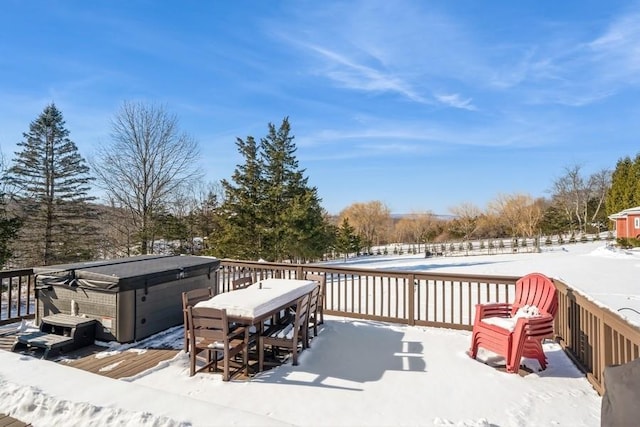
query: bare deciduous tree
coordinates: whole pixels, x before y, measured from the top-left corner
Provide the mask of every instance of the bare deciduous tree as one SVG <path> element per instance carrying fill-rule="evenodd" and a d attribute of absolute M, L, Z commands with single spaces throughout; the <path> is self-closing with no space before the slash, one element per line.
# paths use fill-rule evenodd
<path fill-rule="evenodd" d="M 339 218 L 341 223 L 346 217 L 353 228 L 354 228 L 356 233 L 361 239 L 368 252 L 371 252 L 371 246 L 379 244 L 386 236 L 391 224 L 390 210 L 385 204 L 380 201 L 373 201 L 365 203 L 355 203 L 346 208 L 340 213 Z"/>
<path fill-rule="evenodd" d="M 611 185 L 611 171 L 604 169 L 598 172 L 585 179 L 582 174 L 582 166 L 577 165 L 565 168 L 565 174 L 554 181 L 552 188 L 553 203 L 564 212 L 571 224 L 577 224 L 578 231 L 586 231 L 587 225 L 594 221 L 599 213 L 605 198 L 607 192 Z M 595 203 L 595 207 L 591 206 Z"/>
<path fill-rule="evenodd" d="M 177 116 L 169 113 L 161 106 L 130 102 L 125 102 L 112 121 L 112 143 L 101 147 L 91 165 L 96 175 L 98 185 L 103 188 L 116 207 L 126 209 L 136 229 L 136 237 L 140 244 L 140 253 L 145 254 L 150 251 L 149 244 L 153 239 L 153 228 L 154 216 L 163 210 L 173 194 L 187 182 L 200 177 L 200 170 L 195 166 L 199 153 L 198 143 L 191 137 L 180 131 Z"/>
<path fill-rule="evenodd" d="M 605 200 L 612 183 L 612 172 L 608 169 L 603 169 L 593 174 L 592 174 L 589 180 L 589 186 L 592 196 L 597 202 L 590 219 L 591 222 L 596 222 L 599 215 L 604 208 Z"/>
<path fill-rule="evenodd" d="M 420 244 L 429 242 L 434 239 L 437 235 L 441 233 L 443 228 L 442 221 L 438 220 L 431 212 L 421 212 L 419 213 L 412 213 L 400 219 L 395 225 L 395 231 L 398 241 L 414 243 L 418 245 L 418 251 L 420 251 Z"/>
<path fill-rule="evenodd" d="M 482 211 L 478 207 L 471 203 L 463 203 L 449 209 L 452 214 L 454 214 L 455 218 L 452 222 L 453 227 L 459 228 L 459 234 L 460 232 L 466 241 L 472 238 L 477 230 L 479 218 L 481 217 Z"/>
<path fill-rule="evenodd" d="M 511 233 L 511 237 L 521 236 L 528 237 L 533 237 L 536 233 L 538 229 L 538 225 L 543 215 L 542 202 L 534 200 L 531 196 L 524 194 L 517 194 L 507 195 L 501 194 L 494 200 L 489 203 L 488 208 L 490 215 L 494 216 L 503 224 L 505 229 Z"/>

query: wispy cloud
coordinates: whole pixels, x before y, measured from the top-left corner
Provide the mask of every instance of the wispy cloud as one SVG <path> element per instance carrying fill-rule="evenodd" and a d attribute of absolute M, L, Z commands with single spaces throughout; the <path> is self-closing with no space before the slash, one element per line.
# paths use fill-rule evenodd
<path fill-rule="evenodd" d="M 376 121 L 370 120 L 354 128 L 353 123 L 348 129 L 324 129 L 315 131 L 309 130 L 298 141 L 301 148 L 306 155 L 322 157 L 331 153 L 340 153 L 341 158 L 374 157 L 394 158 L 410 155 L 415 159 L 442 151 L 458 150 L 462 147 L 471 147 L 495 149 L 528 149 L 534 147 L 551 146 L 566 139 L 569 126 L 565 123 L 559 123 L 550 116 L 542 114 L 535 118 L 519 118 L 515 115 L 487 118 L 485 122 L 455 126 L 435 120 L 415 120 L 391 121 L 380 118 Z"/>
<path fill-rule="evenodd" d="M 471 98 L 464 99 L 458 94 L 436 94 L 435 96 L 437 100 L 446 105 L 456 108 L 473 111 L 478 110 L 473 104 Z"/>
<path fill-rule="evenodd" d="M 351 58 L 339 53 L 317 45 L 309 44 L 299 44 L 303 47 L 316 53 L 325 60 L 325 65 L 321 71 L 326 77 L 336 82 L 346 88 L 360 90 L 378 92 L 391 92 L 399 94 L 413 101 L 421 103 L 427 103 L 428 101 L 411 87 L 411 85 L 399 77 L 385 70 L 379 69 L 364 65 Z"/>
<path fill-rule="evenodd" d="M 596 65 L 603 79 L 614 84 L 640 84 L 640 13 L 636 12 L 620 18 L 613 22 L 604 34 L 589 43 L 586 47 L 592 54 L 591 61 Z"/>
<path fill-rule="evenodd" d="M 503 69 L 502 75 L 505 79 L 496 79 L 497 82 L 504 83 L 504 87 L 517 90 L 522 94 L 524 103 L 543 104 L 556 104 L 574 107 L 583 107 L 597 103 L 630 88 L 640 88 L 640 13 L 634 11 L 614 19 L 596 35 L 579 37 L 562 32 L 561 27 L 549 36 L 540 39 L 535 46 L 531 45 L 527 55 L 518 63 Z"/>

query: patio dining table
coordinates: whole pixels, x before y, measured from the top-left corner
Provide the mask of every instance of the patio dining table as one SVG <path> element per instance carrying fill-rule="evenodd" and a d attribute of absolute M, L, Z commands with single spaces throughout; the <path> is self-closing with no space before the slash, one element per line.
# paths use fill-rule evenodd
<path fill-rule="evenodd" d="M 208 307 L 220 309 L 225 309 L 229 320 L 239 324 L 256 327 L 258 334 L 258 346 L 262 346 L 261 335 L 264 321 L 295 303 L 301 297 L 311 292 L 317 285 L 316 281 L 309 280 L 269 278 L 259 281 L 245 288 L 216 295 L 208 300 L 198 302 L 194 307 Z M 258 361 L 259 371 L 263 370 L 264 361 L 262 351 L 258 351 L 259 355 Z"/>

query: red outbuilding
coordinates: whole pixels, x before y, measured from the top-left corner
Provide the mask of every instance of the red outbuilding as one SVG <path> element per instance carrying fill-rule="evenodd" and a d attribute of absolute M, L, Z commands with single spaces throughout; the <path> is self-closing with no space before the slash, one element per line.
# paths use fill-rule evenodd
<path fill-rule="evenodd" d="M 616 238 L 640 238 L 640 206 L 637 207 L 630 208 L 609 216 L 609 219 L 615 222 Z"/>

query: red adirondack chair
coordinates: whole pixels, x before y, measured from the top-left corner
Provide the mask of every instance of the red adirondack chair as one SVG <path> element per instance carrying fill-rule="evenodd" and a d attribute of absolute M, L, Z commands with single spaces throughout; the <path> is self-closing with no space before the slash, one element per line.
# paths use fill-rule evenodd
<path fill-rule="evenodd" d="M 469 355 L 475 359 L 477 355 L 478 348 L 482 347 L 504 357 L 506 361 L 506 371 L 514 373 L 518 372 L 522 357 L 533 358 L 538 360 L 542 369 L 546 369 L 547 360 L 542 348 L 542 339 L 553 337 L 553 325 L 558 306 L 556 289 L 552 280 L 540 273 L 531 273 L 519 279 L 516 283 L 516 295 L 513 303 L 477 304 L 471 344 Z M 525 306 L 535 306 L 540 314 L 534 317 L 520 317 L 516 315 L 519 309 Z"/>

